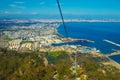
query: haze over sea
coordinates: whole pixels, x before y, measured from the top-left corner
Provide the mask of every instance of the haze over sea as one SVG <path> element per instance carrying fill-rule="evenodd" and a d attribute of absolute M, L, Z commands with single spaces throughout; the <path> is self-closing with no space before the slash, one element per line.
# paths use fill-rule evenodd
<path fill-rule="evenodd" d="M 69 37 L 73 38 L 84 39 L 88 39 L 94 41 L 94 43 L 87 43 L 83 42 L 85 43 L 78 42 L 70 43 L 71 44 L 78 45 L 82 45 L 96 48 L 101 51 L 101 52 L 105 54 L 107 53 L 111 53 L 115 51 L 116 50 L 120 50 L 120 47 L 117 46 L 106 42 L 104 40 L 106 39 L 114 42 L 120 44 L 120 36 L 119 38 L 120 32 L 120 22 L 68 22 L 70 23 L 66 23 L 67 30 Z M 66 36 L 63 25 L 60 25 L 57 29 L 58 32 L 65 37 L 66 37 Z"/>

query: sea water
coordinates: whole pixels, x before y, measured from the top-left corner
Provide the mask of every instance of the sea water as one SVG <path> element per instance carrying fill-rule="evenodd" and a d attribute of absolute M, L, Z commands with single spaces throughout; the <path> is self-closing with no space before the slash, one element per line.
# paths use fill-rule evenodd
<path fill-rule="evenodd" d="M 106 39 L 114 42 L 118 44 L 120 44 L 120 22 L 69 22 L 67 23 L 66 24 L 66 29 L 69 37 L 73 38 L 82 39 L 86 39 L 94 41 L 94 43 L 81 42 L 77 42 L 67 43 L 68 44 L 76 45 L 80 45 L 92 47 L 96 48 L 101 51 L 101 52 L 105 54 L 107 53 L 111 53 L 115 51 L 116 50 L 120 50 L 120 47 L 106 42 L 104 40 Z M 66 37 L 66 32 L 65 34 L 64 26 L 61 24 L 57 29 L 58 33 L 59 33 L 65 37 Z M 58 44 L 56 45 L 60 45 L 62 44 Z M 63 43 L 62 45 L 64 45 Z"/>

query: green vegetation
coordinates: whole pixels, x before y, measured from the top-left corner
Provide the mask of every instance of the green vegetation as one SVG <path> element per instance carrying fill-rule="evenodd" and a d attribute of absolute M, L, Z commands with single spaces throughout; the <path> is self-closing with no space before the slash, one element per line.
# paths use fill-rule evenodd
<path fill-rule="evenodd" d="M 5 37 L 4 40 L 7 41 L 12 41 L 14 39 L 7 37 Z"/>
<path fill-rule="evenodd" d="M 53 52 L 48 52 L 48 54 L 46 54 L 47 60 L 48 58 L 49 63 L 54 64 L 62 64 L 60 63 L 68 64 L 72 64 L 69 57 L 68 53 L 64 51 L 55 51 Z M 57 53 L 58 53 L 58 54 L 57 55 Z"/>
<path fill-rule="evenodd" d="M 0 80 L 75 80 L 75 76 L 70 68 L 73 67 L 74 60 L 74 56 L 73 54 L 69 55 L 64 51 L 58 51 L 45 53 L 33 52 L 28 52 L 20 53 L 16 51 L 9 50 L 0 48 Z M 77 56 L 78 63 L 80 66 L 81 67 L 77 69 L 78 75 L 76 75 L 82 79 L 80 80 L 86 80 L 86 79 L 84 79 L 85 74 L 87 77 L 87 80 L 120 80 L 120 75 L 119 77 L 120 71 L 120 70 L 119 70 L 112 66 L 105 66 L 101 64 L 102 59 L 99 57 L 96 58 L 89 54 L 80 54 L 80 52 Z M 45 60 L 46 58 L 46 62 Z"/>
<path fill-rule="evenodd" d="M 9 51 L 5 49 L 0 49 L 0 66 L 1 64 L 0 69 L 0 80 L 53 80 L 54 77 L 57 71 L 57 74 L 59 74 L 59 76 L 55 77 L 59 80 L 64 80 L 65 77 L 63 76 L 66 75 L 69 79 L 70 75 L 70 68 L 69 70 L 70 65 L 66 63 L 65 65 L 64 59 L 59 59 L 58 63 L 59 62 L 63 64 L 56 64 L 58 65 L 52 64 L 52 60 L 45 68 L 45 65 L 43 57 L 45 57 L 45 55 L 44 54 L 48 55 L 46 54 L 48 53 L 36 53 L 32 52 L 28 53 L 17 53 L 19 52 L 9 50 Z M 54 58 L 55 60 L 53 61 L 58 61 L 56 60 L 58 59 Z M 51 57 L 50 55 L 49 57 Z"/>
<path fill-rule="evenodd" d="M 62 54 L 62 53 L 67 54 L 67 52 L 63 51 L 51 51 L 53 52 L 48 52 L 48 55 L 51 56 L 56 57 Z"/>
<path fill-rule="evenodd" d="M 21 45 L 22 44 L 29 43 L 33 43 L 33 41 L 22 41 Z"/>
<path fill-rule="evenodd" d="M 120 75 L 119 77 L 120 71 L 120 70 L 119 70 L 116 68 L 112 66 L 106 66 L 100 63 L 107 60 L 105 58 L 104 61 L 102 57 L 93 57 L 93 56 L 89 54 L 90 55 L 86 54 L 83 54 L 85 55 L 78 55 L 78 64 L 79 64 L 84 67 L 82 68 L 86 71 L 83 72 L 88 76 L 88 80 L 120 80 Z"/>

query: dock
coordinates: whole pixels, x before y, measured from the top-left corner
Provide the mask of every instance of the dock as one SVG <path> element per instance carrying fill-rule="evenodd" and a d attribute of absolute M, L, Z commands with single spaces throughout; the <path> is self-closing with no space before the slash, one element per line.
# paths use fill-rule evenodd
<path fill-rule="evenodd" d="M 78 41 L 85 42 L 94 43 L 94 41 L 86 39 L 75 39 L 73 40 Z"/>
<path fill-rule="evenodd" d="M 104 40 L 102 40 L 106 42 L 114 45 L 120 47 L 120 44 L 114 42 L 106 39 Z"/>
<path fill-rule="evenodd" d="M 104 54 L 104 56 L 109 57 L 109 56 L 120 55 L 120 53 L 112 53 L 110 54 Z"/>

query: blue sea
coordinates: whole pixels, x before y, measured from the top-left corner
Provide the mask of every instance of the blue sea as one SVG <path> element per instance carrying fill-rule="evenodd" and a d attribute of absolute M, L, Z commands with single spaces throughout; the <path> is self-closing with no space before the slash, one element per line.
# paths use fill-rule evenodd
<path fill-rule="evenodd" d="M 84 39 L 88 39 L 94 41 L 94 43 L 82 42 L 74 42 L 68 43 L 56 44 L 58 45 L 62 45 L 66 44 L 73 45 L 80 45 L 87 46 L 91 47 L 96 48 L 102 52 L 104 54 L 108 54 L 113 52 L 117 50 L 120 50 L 120 47 L 117 46 L 106 42 L 104 40 L 106 39 L 114 42 L 118 44 L 120 44 L 120 22 L 68 22 L 70 23 L 66 23 L 66 27 L 68 34 L 69 37 L 73 38 L 82 39 L 80 38 Z M 66 37 L 66 32 L 65 34 L 64 26 L 61 24 L 57 29 L 58 33 L 59 33 L 65 37 Z M 120 55 L 115 55 L 117 56 L 111 56 L 110 58 L 114 60 L 119 63 L 120 63 Z"/>
<path fill-rule="evenodd" d="M 120 55 L 115 55 L 113 56 L 108 57 L 112 59 L 115 61 L 120 64 Z"/>
<path fill-rule="evenodd" d="M 106 42 L 104 40 L 106 39 L 114 42 L 120 44 L 120 22 L 68 22 L 70 23 L 66 23 L 66 26 L 68 34 L 69 37 L 73 38 L 82 39 L 80 38 L 84 39 L 88 39 L 94 41 L 94 43 L 80 42 L 73 42 L 68 44 L 72 45 L 70 44 L 76 45 L 80 45 L 92 47 L 96 48 L 101 51 L 101 52 L 105 54 L 114 52 L 116 50 L 120 50 L 120 47 L 117 46 Z M 65 37 L 66 37 L 66 32 L 65 34 L 64 26 L 61 24 L 57 29 L 58 33 L 59 33 Z"/>

